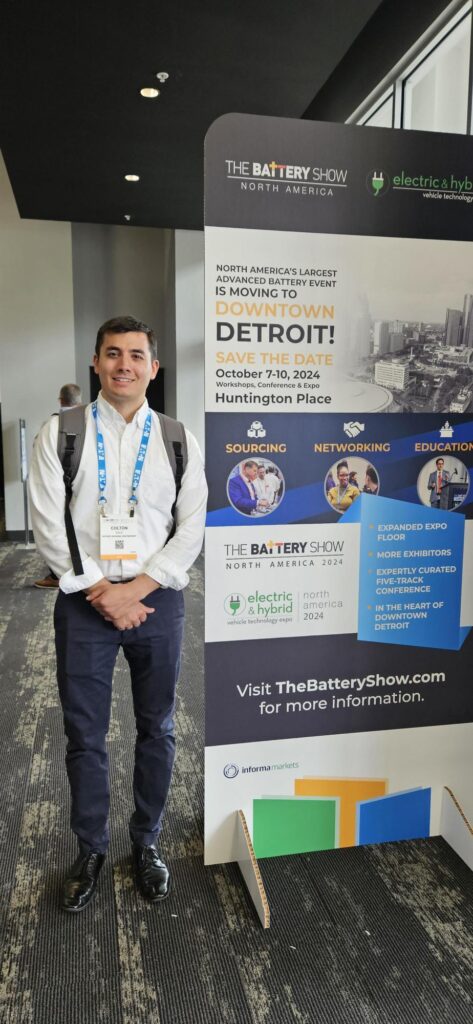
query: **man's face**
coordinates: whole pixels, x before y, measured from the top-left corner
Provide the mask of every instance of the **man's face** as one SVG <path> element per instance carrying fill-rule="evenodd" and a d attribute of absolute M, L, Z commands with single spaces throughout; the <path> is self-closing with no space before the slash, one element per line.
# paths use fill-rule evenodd
<path fill-rule="evenodd" d="M 244 474 L 250 481 L 254 481 L 257 475 L 258 471 L 257 466 L 252 465 L 244 467 Z"/>
<path fill-rule="evenodd" d="M 439 472 L 442 471 L 444 464 L 444 460 L 442 459 L 438 459 L 436 463 L 437 469 Z"/>
<path fill-rule="evenodd" d="M 103 395 L 112 405 L 131 401 L 141 404 L 145 397 L 146 390 L 150 380 L 155 378 L 159 367 L 159 360 L 152 360 L 147 335 L 142 332 L 129 332 L 125 333 L 106 333 L 103 339 L 99 356 L 94 355 L 94 369 L 99 376 Z"/>
<path fill-rule="evenodd" d="M 347 486 L 349 479 L 349 470 L 345 467 L 341 467 L 337 474 L 340 485 L 344 487 Z"/>
<path fill-rule="evenodd" d="M 265 478 L 265 474 L 266 472 L 264 467 L 260 467 L 258 470 L 258 476 L 260 479 L 264 479 Z"/>

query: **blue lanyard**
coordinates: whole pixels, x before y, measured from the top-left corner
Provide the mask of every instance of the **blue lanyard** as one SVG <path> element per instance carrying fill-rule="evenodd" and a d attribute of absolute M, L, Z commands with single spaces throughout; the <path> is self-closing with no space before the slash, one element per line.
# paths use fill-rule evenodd
<path fill-rule="evenodd" d="M 150 437 L 152 420 L 151 411 L 148 411 L 143 430 L 140 446 L 137 457 L 131 487 L 131 494 L 129 499 L 130 509 L 130 514 L 132 517 L 138 501 L 136 494 L 140 481 L 145 457 Z M 106 502 L 105 492 L 106 488 L 106 470 L 105 449 L 103 437 L 100 429 L 98 413 L 97 402 L 92 402 L 92 411 L 96 426 L 97 461 L 98 465 L 98 480 L 99 496 L 98 503 L 103 513 Z"/>

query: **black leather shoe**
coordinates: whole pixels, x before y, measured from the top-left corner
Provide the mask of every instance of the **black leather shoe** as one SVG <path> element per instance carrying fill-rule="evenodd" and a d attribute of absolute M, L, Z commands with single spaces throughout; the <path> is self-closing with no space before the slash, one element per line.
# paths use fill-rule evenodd
<path fill-rule="evenodd" d="M 154 902 L 162 900 L 168 896 L 170 889 L 170 874 L 166 865 L 161 859 L 156 845 L 148 846 L 143 846 L 133 843 L 133 867 L 136 883 L 141 894 L 147 901 Z"/>
<path fill-rule="evenodd" d="M 64 882 L 62 908 L 69 912 L 80 912 L 90 903 L 96 888 L 99 874 L 105 858 L 105 854 L 95 851 L 85 854 L 81 853 L 72 866 Z"/>

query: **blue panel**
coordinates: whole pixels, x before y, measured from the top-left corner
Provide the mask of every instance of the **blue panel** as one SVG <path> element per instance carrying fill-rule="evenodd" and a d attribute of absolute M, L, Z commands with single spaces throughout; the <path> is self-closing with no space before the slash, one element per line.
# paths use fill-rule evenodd
<path fill-rule="evenodd" d="M 361 521 L 359 607 L 358 636 L 360 640 L 391 644 L 458 650 L 465 638 L 460 631 L 460 617 L 464 527 L 463 515 L 363 493 L 342 518 L 343 523 Z"/>
<path fill-rule="evenodd" d="M 430 833 L 430 819 L 431 789 L 416 789 L 360 802 L 357 807 L 357 844 L 361 845 L 428 837 Z"/>

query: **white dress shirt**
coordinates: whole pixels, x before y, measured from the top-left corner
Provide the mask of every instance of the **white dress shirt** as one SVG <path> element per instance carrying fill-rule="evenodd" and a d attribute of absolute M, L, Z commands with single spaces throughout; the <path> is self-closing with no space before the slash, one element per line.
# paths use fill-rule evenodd
<path fill-rule="evenodd" d="M 177 503 L 176 515 L 177 529 L 171 540 L 166 544 L 172 525 L 171 509 L 175 498 L 175 480 L 163 440 L 158 415 L 152 411 L 152 427 L 137 494 L 138 502 L 135 513 L 137 532 L 137 558 L 132 560 L 100 560 L 100 551 L 96 428 L 90 404 L 86 409 L 86 431 L 81 461 L 73 486 L 73 496 L 70 507 L 84 570 L 82 575 L 76 576 L 72 568 L 64 521 L 65 494 L 62 467 L 57 454 L 59 416 L 54 416 L 42 427 L 34 446 L 29 477 L 29 489 L 32 523 L 36 544 L 47 564 L 60 578 L 60 588 L 66 595 L 90 587 L 102 578 L 126 581 L 144 572 L 163 586 L 179 590 L 188 584 L 187 571 L 201 550 L 205 520 L 207 491 L 201 454 L 196 440 L 187 429 L 188 459 Z M 129 424 L 100 394 L 97 401 L 100 430 L 104 440 L 107 479 L 105 495 L 107 514 L 128 514 L 132 480 L 145 422 L 149 408 L 146 399 Z"/>
<path fill-rule="evenodd" d="M 263 499 L 271 502 L 274 496 L 274 491 L 266 474 L 264 478 L 257 477 L 254 482 L 255 491 L 258 499 Z"/>
<path fill-rule="evenodd" d="M 281 484 L 281 480 L 273 473 L 267 475 L 267 481 L 271 496 L 271 501 L 274 501 L 279 490 Z"/>
<path fill-rule="evenodd" d="M 273 474 L 266 473 L 264 479 L 258 478 L 255 481 L 255 488 L 258 498 L 264 498 L 271 504 L 272 504 L 279 489 L 281 481 Z"/>

